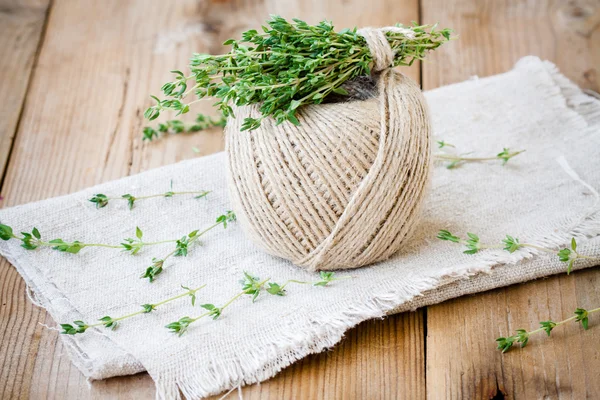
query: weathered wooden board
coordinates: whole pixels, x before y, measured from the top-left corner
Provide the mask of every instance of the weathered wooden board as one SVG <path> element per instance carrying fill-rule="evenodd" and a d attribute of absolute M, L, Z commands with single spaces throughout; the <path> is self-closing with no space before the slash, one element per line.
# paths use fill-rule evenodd
<path fill-rule="evenodd" d="M 0 111 L 0 176 L 3 176 L 20 116 L 30 78 L 35 67 L 35 61 L 37 53 L 42 41 L 49 0 L 0 0 L 0 48 L 2 52 L 0 59 L 0 68 L 2 80 L 0 87 L 0 97 L 3 101 Z"/>
<path fill-rule="evenodd" d="M 147 94 L 157 92 L 162 82 L 169 78 L 169 70 L 186 64 L 191 53 L 206 48 L 196 1 L 165 2 L 157 1 L 58 1 L 54 2 L 50 13 L 44 42 L 30 86 L 2 191 L 4 198 L 3 206 L 10 206 L 67 193 L 142 170 L 196 156 L 192 150 L 195 145 L 206 154 L 222 148 L 221 134 L 216 132 L 190 136 L 148 144 L 141 143 L 142 111 L 150 102 Z M 44 311 L 32 305 L 26 297 L 23 281 L 11 265 L 3 259 L 0 265 L 2 295 L 0 353 L 0 398 L 86 398 L 90 390 L 86 381 L 70 362 L 56 332 L 43 327 L 41 323 L 54 324 Z M 135 377 L 101 382 L 92 386 L 92 393 L 99 397 L 146 397 L 154 391 L 151 379 Z"/>
<path fill-rule="evenodd" d="M 330 351 L 308 357 L 289 367 L 273 378 L 260 384 L 242 388 L 243 399 L 421 399 L 425 399 L 424 341 L 415 337 L 416 333 L 423 333 L 423 313 L 419 312 L 398 314 L 383 320 L 368 321 L 348 332 L 343 342 Z M 235 399 L 238 394 L 236 389 L 226 398 Z M 221 395 L 212 397 L 219 400 Z"/>
<path fill-rule="evenodd" d="M 528 55 L 535 55 L 552 61 L 571 79 L 584 88 L 600 91 L 600 3 L 596 0 L 553 1 L 549 0 L 511 0 L 505 1 L 483 0 L 457 0 L 451 1 L 421 0 L 421 20 L 439 22 L 441 26 L 452 27 L 460 37 L 455 42 L 436 51 L 429 60 L 423 64 L 423 88 L 428 89 L 464 80 L 474 75 L 487 76 L 509 70 L 519 58 Z"/>
<path fill-rule="evenodd" d="M 263 22 L 270 12 L 303 18 L 313 22 L 330 16 L 338 26 L 379 25 L 418 19 L 417 1 L 387 1 L 368 7 L 358 2 L 331 2 L 325 7 L 316 2 L 309 8 L 305 2 L 289 2 L 287 7 L 257 2 L 182 2 L 167 4 L 156 1 L 102 2 L 57 0 L 49 17 L 46 39 L 39 58 L 39 66 L 32 80 L 4 186 L 5 207 L 74 191 L 101 182 L 194 156 L 191 147 L 198 147 L 203 155 L 222 149 L 221 135 L 217 132 L 180 136 L 148 144 L 141 141 L 142 113 L 149 103 L 147 94 L 156 93 L 171 69 L 184 67 L 191 52 L 216 52 L 221 50 L 220 42 L 240 31 Z M 268 384 L 243 390 L 251 396 L 279 398 L 279 394 L 298 393 L 303 397 L 319 397 L 324 393 L 337 397 L 347 397 L 357 392 L 370 397 L 382 392 L 389 398 L 396 398 L 402 394 L 409 398 L 424 398 L 424 332 L 422 312 L 368 323 L 352 331 L 339 349 L 310 358 Z M 4 367 L 0 382 L 4 397 L 61 398 L 80 398 L 90 395 L 95 398 L 147 398 L 154 394 L 153 384 L 146 374 L 94 383 L 89 389 L 87 382 L 70 362 L 56 332 L 43 327 L 41 323 L 54 324 L 43 311 L 32 305 L 26 297 L 23 281 L 6 261 L 1 261 L 2 302 L 0 361 Z M 417 66 L 405 71 L 415 79 L 420 78 Z"/>
<path fill-rule="evenodd" d="M 124 1 L 54 0 L 34 75 L 28 80 L 44 19 L 45 1 L 34 3 L 31 14 L 7 1 L 0 9 L 0 18 L 16 26 L 18 17 L 26 24 L 21 28 L 0 26 L 2 40 L 20 43 L 12 60 L 0 61 L 0 94 L 9 93 L 14 111 L 0 123 L 2 141 L 17 134 L 2 191 L 4 207 L 67 193 L 107 180 L 196 156 L 191 149 L 196 146 L 205 155 L 223 148 L 220 132 L 182 135 L 158 142 L 142 143 L 140 135 L 143 111 L 150 102 L 146 94 L 157 93 L 169 70 L 184 67 L 191 52 L 220 52 L 220 42 L 264 21 L 269 12 L 309 20 L 332 19 L 336 26 L 376 26 L 418 20 L 453 27 L 462 36 L 423 64 L 422 85 L 427 89 L 462 80 L 476 74 L 483 76 L 508 70 L 519 57 L 532 53 L 555 61 L 566 74 L 584 87 L 598 90 L 599 38 L 600 13 L 597 1 L 477 1 L 389 0 L 366 3 L 355 0 L 286 0 Z M 405 313 L 382 320 L 367 322 L 349 332 L 345 340 L 331 351 L 304 359 L 268 382 L 242 389 L 246 398 L 485 398 L 496 395 L 499 389 L 509 397 L 586 398 L 600 391 L 598 331 L 582 332 L 575 324 L 555 333 L 552 338 L 533 337 L 529 347 L 502 355 L 495 350 L 494 338 L 520 327 L 533 327 L 540 320 L 563 318 L 577 306 L 588 307 L 600 303 L 598 269 L 497 290 L 428 308 L 427 312 Z M 96 382 L 90 386 L 70 362 L 56 332 L 43 327 L 40 323 L 53 324 L 44 311 L 29 303 L 20 275 L 5 261 L 0 262 L 0 398 L 151 398 L 155 391 L 147 374 Z M 29 84 L 21 121 L 16 131 L 23 94 Z M 421 76 L 418 66 L 404 71 L 418 81 Z M 0 143 L 0 167 L 10 146 Z"/>
<path fill-rule="evenodd" d="M 564 275 L 457 299 L 427 309 L 427 393 L 430 398 L 491 398 L 503 394 L 508 398 L 595 398 L 600 392 L 600 330 L 595 329 L 585 332 L 575 324 L 554 331 L 551 338 L 540 335 L 531 338 L 530 343 L 525 349 L 515 349 L 503 355 L 496 350 L 494 338 L 511 334 L 518 328 L 536 329 L 540 321 L 566 319 L 577 307 L 592 308 L 600 304 L 600 268 L 568 276 Z M 432 55 L 431 61 L 423 64 L 423 88 L 428 89 L 463 80 L 473 75 L 485 76 L 509 70 L 520 57 L 532 54 L 555 62 L 563 73 L 583 87 L 598 90 L 597 76 L 600 63 L 600 3 L 596 1 L 472 1 L 462 0 L 449 2 L 422 0 L 423 21 L 439 21 L 441 25 L 453 27 L 460 36 L 458 40 Z M 597 325 L 600 321 L 595 317 L 590 324 Z"/>

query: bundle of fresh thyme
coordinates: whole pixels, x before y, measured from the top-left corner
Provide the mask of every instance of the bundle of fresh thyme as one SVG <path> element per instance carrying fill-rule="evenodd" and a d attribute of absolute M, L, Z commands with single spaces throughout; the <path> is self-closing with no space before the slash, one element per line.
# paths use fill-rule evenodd
<path fill-rule="evenodd" d="M 250 30 L 243 33 L 240 40 L 228 39 L 223 45 L 230 45 L 232 50 L 222 55 L 193 54 L 190 65 L 191 75 L 186 75 L 180 71 L 173 71 L 175 79 L 164 84 L 161 89 L 166 99 L 153 98 L 157 103 L 146 110 L 145 117 L 151 121 L 157 119 L 164 110 L 174 110 L 178 115 L 188 113 L 191 105 L 206 97 L 217 98 L 215 105 L 224 117 L 235 117 L 232 106 L 259 104 L 261 116 L 257 118 L 245 118 L 241 130 L 252 130 L 258 128 L 265 117 L 273 117 L 278 125 L 284 121 L 299 124 L 296 114 L 298 107 L 307 104 L 319 104 L 331 94 L 348 95 L 342 85 L 353 77 L 370 75 L 373 59 L 365 40 L 355 29 L 344 29 L 336 33 L 331 22 L 323 21 L 314 26 L 295 18 L 291 23 L 280 16 L 272 16 L 262 31 Z M 403 27 L 411 31 L 410 35 L 390 31 L 385 34 L 395 55 L 393 66 L 410 65 L 416 60 L 422 60 L 428 51 L 435 49 L 450 39 L 451 31 L 447 29 L 436 30 L 437 25 L 415 25 Z M 148 127 L 144 128 L 144 139 L 151 140 L 163 132 L 177 133 L 187 130 L 184 123 L 171 119 L 155 128 Z M 215 120 L 200 114 L 195 123 L 187 129 L 194 131 L 225 123 L 222 119 Z M 183 100 L 193 93 L 197 99 L 187 103 Z"/>

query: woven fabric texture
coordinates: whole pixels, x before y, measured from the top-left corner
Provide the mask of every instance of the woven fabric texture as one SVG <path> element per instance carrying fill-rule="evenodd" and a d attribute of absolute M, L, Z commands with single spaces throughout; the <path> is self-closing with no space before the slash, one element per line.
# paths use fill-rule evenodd
<path fill-rule="evenodd" d="M 180 392 L 192 399 L 269 378 L 297 359 L 335 345 L 349 328 L 364 320 L 441 301 L 466 294 L 562 272 L 566 266 L 547 255 L 526 248 L 512 254 L 497 249 L 466 256 L 457 245 L 435 239 L 438 230 L 447 229 L 455 233 L 476 232 L 484 242 L 498 242 L 508 233 L 529 243 L 558 248 L 577 236 L 581 253 L 600 255 L 600 205 L 597 191 L 600 187 L 600 101 L 583 93 L 559 73 L 553 65 L 530 56 L 520 61 L 512 71 L 492 77 L 472 80 L 426 92 L 435 138 L 454 144 L 462 153 L 495 154 L 504 147 L 527 150 L 504 166 L 497 162 L 465 164 L 451 171 L 441 164 L 433 168 L 431 185 L 423 207 L 423 217 L 411 239 L 391 259 L 366 267 L 337 274 L 354 277 L 323 287 L 290 284 L 286 297 L 263 295 L 253 304 L 248 297 L 235 302 L 218 320 L 202 319 L 179 338 L 163 326 L 182 317 L 201 315 L 200 303 L 222 304 L 241 289 L 239 281 L 244 271 L 281 283 L 289 279 L 316 280 L 317 275 L 257 249 L 237 225 L 211 231 L 183 257 L 172 257 L 154 284 L 138 278 L 153 258 L 170 252 L 172 245 L 150 247 L 134 256 L 113 249 L 87 248 L 74 255 L 43 248 L 28 252 L 15 240 L 0 242 L 0 253 L 16 267 L 30 288 L 35 302 L 46 309 L 58 323 L 80 320 L 92 322 L 105 315 L 118 316 L 138 310 L 141 304 L 154 302 L 182 293 L 181 285 L 195 287 L 206 284 L 193 308 L 188 299 L 172 302 L 151 313 L 124 321 L 115 331 L 99 327 L 77 336 L 61 336 L 78 368 L 89 378 L 100 379 L 147 370 L 156 383 L 158 398 L 179 398 Z M 77 193 L 0 211 L 0 221 L 21 232 L 37 227 L 44 238 L 117 243 L 132 235 L 138 225 L 148 240 L 172 239 L 213 224 L 215 217 L 232 207 L 227 195 L 226 156 L 222 153 L 172 165 L 104 184 Z M 168 191 L 172 180 L 174 190 L 213 190 L 204 200 L 181 196 L 144 200 L 128 211 L 125 202 L 113 202 L 99 210 L 86 200 L 96 193 L 119 195 L 124 193 L 151 194 L 162 186 Z M 576 269 L 592 266 L 590 262 L 576 262 Z M 378 187 L 381 192 L 394 188 Z"/>

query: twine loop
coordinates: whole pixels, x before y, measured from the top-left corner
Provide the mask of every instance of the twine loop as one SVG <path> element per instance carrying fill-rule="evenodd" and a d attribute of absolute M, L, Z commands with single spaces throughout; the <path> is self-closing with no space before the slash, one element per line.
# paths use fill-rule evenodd
<path fill-rule="evenodd" d="M 388 68 L 392 68 L 393 66 L 395 54 L 391 47 L 386 35 L 387 32 L 392 32 L 402 34 L 409 38 L 414 38 L 415 34 L 413 30 L 401 27 L 395 27 L 373 28 L 368 27 L 359 29 L 357 33 L 365 38 L 373 60 L 372 72 L 380 72 Z"/>

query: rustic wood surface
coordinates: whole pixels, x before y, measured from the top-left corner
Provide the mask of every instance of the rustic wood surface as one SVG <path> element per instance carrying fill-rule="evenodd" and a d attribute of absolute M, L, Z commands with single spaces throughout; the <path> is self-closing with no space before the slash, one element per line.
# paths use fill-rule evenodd
<path fill-rule="evenodd" d="M 43 33 L 47 17 L 48 4 L 49 0 L 16 0 L 2 2 L 0 8 L 0 47 L 4 53 L 0 60 L 1 81 L 0 88 L 0 98 L 5 99 L 0 110 L 0 175 L 4 175 L 4 169 L 7 162 L 22 109 L 37 53 L 43 38 Z"/>
<path fill-rule="evenodd" d="M 563 72 L 581 86 L 599 91 L 600 39 L 600 1 L 382 0 L 367 2 L 355 0 L 218 0 L 165 2 L 158 0 L 77 0 L 31 1 L 0 0 L 0 44 L 4 52 L 0 64 L 0 164 L 2 207 L 6 207 L 71 192 L 112 179 L 195 156 L 192 146 L 207 154 L 223 149 L 222 137 L 218 131 L 179 136 L 150 144 L 141 142 L 142 113 L 149 103 L 147 95 L 156 91 L 171 69 L 184 67 L 191 52 L 218 52 L 222 41 L 263 21 L 270 12 L 315 22 L 326 17 L 339 26 L 384 25 L 399 21 L 437 22 L 455 29 L 461 38 L 432 55 L 428 61 L 404 71 L 428 89 L 477 75 L 484 76 L 505 71 L 520 57 L 531 53 L 556 62 Z M 560 276 L 458 299 L 412 313 L 406 313 L 364 323 L 349 332 L 341 344 L 327 352 L 305 358 L 265 383 L 242 389 L 244 398 L 392 398 L 593 398 L 600 393 L 600 333 L 597 318 L 590 321 L 595 328 L 583 333 L 575 324 L 556 332 L 551 338 L 536 338 L 528 348 L 502 355 L 495 350 L 493 338 L 519 327 L 533 327 L 541 320 L 564 318 L 577 306 L 589 307 L 600 303 L 600 270 L 596 268 L 569 276 Z M 56 332 L 42 326 L 54 322 L 27 299 L 25 284 L 11 265 L 3 259 L 0 264 L 0 398 L 60 398 L 137 399 L 154 397 L 153 381 L 145 374 L 115 378 L 90 385 L 69 360 Z"/>
<path fill-rule="evenodd" d="M 538 321 L 562 320 L 577 307 L 591 308 L 600 303 L 600 268 L 568 276 L 564 275 L 457 299 L 427 308 L 426 375 L 428 397 L 483 399 L 502 393 L 508 398 L 521 399 L 545 398 L 588 399 L 600 397 L 600 328 L 582 334 L 576 325 L 555 333 L 550 340 L 542 336 L 532 339 L 535 343 L 520 351 L 500 354 L 490 339 L 524 327 L 537 327 Z M 460 40 L 432 55 L 431 62 L 423 62 L 423 88 L 428 89 L 463 80 L 473 75 L 484 76 L 504 72 L 518 59 L 531 53 L 555 62 L 563 73 L 583 87 L 599 91 L 597 78 L 600 61 L 600 2 L 532 1 L 448 1 L 422 0 L 422 21 L 439 21 L 442 26 L 451 26 L 461 35 Z"/>

